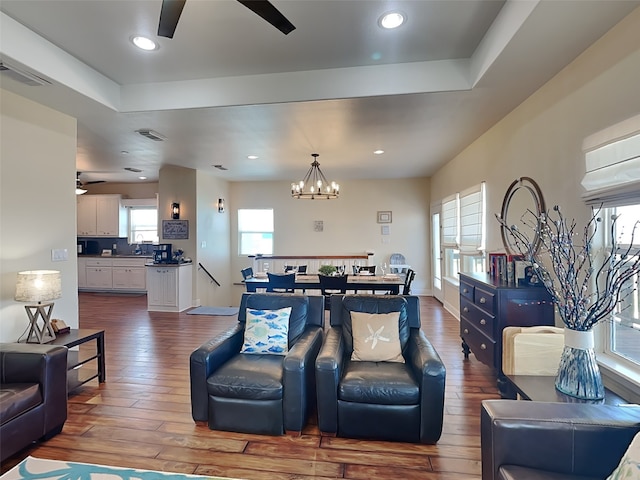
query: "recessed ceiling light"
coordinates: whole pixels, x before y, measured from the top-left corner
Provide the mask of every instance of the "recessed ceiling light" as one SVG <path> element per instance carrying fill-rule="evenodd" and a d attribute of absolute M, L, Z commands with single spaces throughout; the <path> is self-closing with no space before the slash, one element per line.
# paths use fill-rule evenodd
<path fill-rule="evenodd" d="M 388 12 L 382 15 L 379 20 L 379 24 L 382 28 L 389 29 L 393 29 L 398 27 L 402 25 L 405 20 L 405 16 L 401 13 L 397 11 L 391 11 L 393 12 Z"/>
<path fill-rule="evenodd" d="M 247 158 L 251 160 L 254 160 L 260 158 L 256 155 L 248 155 Z"/>
<path fill-rule="evenodd" d="M 141 180 L 145 180 L 148 178 L 145 176 L 139 176 L 138 178 Z"/>
<path fill-rule="evenodd" d="M 150 51 L 157 50 L 159 47 L 157 43 L 150 38 L 138 35 L 136 35 L 131 37 L 131 40 L 134 45 L 139 48 L 146 51 Z"/>
<path fill-rule="evenodd" d="M 372 152 L 376 155 L 380 155 L 384 153 L 384 150 L 379 149 Z"/>

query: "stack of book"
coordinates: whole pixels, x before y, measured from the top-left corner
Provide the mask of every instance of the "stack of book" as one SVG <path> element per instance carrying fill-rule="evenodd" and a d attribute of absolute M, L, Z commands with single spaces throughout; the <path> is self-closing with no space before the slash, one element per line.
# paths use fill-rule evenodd
<path fill-rule="evenodd" d="M 489 273 L 492 279 L 511 284 L 521 284 L 520 280 L 525 280 L 526 274 L 525 270 L 529 263 L 525 259 L 523 255 L 508 255 L 505 253 L 489 253 Z"/>

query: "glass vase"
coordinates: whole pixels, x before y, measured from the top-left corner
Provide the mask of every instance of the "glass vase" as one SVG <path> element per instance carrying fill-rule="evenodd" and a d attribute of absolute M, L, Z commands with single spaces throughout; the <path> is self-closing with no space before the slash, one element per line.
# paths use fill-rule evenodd
<path fill-rule="evenodd" d="M 605 395 L 601 374 L 596 359 L 594 344 L 593 330 L 579 331 L 565 328 L 565 345 L 561 357 L 555 384 L 556 389 L 562 393 L 579 399 L 590 400 L 602 400 Z"/>

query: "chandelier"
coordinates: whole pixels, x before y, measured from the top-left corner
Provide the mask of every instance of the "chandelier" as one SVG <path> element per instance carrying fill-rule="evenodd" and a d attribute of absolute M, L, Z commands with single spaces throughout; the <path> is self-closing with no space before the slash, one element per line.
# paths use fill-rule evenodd
<path fill-rule="evenodd" d="M 302 199 L 334 199 L 339 197 L 339 184 L 332 182 L 329 183 L 320 169 L 320 165 L 317 158 L 320 154 L 314 153 L 310 155 L 314 158 L 310 168 L 302 180 L 291 184 L 291 194 L 293 198 Z"/>

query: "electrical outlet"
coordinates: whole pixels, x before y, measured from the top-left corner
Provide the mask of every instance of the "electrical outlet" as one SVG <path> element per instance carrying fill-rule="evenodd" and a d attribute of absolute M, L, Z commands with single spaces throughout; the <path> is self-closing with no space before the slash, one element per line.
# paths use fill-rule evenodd
<path fill-rule="evenodd" d="M 68 261 L 68 250 L 66 249 L 52 249 L 51 252 L 51 261 L 54 262 Z"/>

